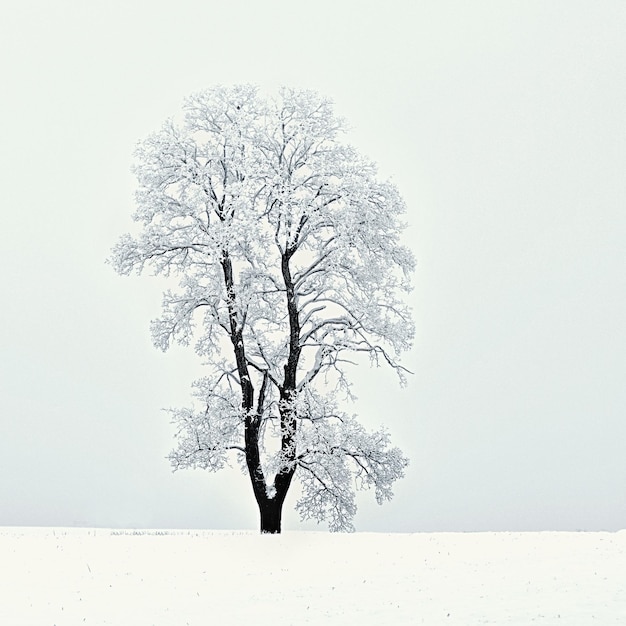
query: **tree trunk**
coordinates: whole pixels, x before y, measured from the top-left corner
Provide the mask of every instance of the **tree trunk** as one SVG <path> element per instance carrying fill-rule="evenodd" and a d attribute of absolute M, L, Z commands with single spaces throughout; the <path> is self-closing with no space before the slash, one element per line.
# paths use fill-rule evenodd
<path fill-rule="evenodd" d="M 261 533 L 276 534 L 281 533 L 281 521 L 283 501 L 275 497 L 273 498 L 266 498 L 265 501 L 259 503 L 260 519 L 260 529 Z"/>

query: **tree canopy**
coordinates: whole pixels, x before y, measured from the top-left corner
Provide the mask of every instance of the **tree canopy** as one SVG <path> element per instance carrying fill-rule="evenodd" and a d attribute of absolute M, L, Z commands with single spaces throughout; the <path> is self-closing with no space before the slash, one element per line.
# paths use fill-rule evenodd
<path fill-rule="evenodd" d="M 393 183 L 378 181 L 376 166 L 341 140 L 345 125 L 334 113 L 330 102 L 313 92 L 282 89 L 276 97 L 264 97 L 255 86 L 215 87 L 187 98 L 182 122 L 168 121 L 138 146 L 135 170 L 138 182 L 134 219 L 140 224 L 139 234 L 123 236 L 113 250 L 112 261 L 119 274 L 150 271 L 177 279 L 178 288 L 164 293 L 162 314 L 151 326 L 154 344 L 165 351 L 175 342 L 193 346 L 206 363 L 206 376 L 193 384 L 194 406 L 170 411 L 177 428 L 177 445 L 169 457 L 174 469 L 195 468 L 219 471 L 234 453 L 248 473 L 260 512 L 262 531 L 279 532 L 283 502 L 295 475 L 303 487 L 296 507 L 303 519 L 327 520 L 331 530 L 350 530 L 355 512 L 355 488 L 373 488 L 378 502 L 391 498 L 391 484 L 402 475 L 407 462 L 398 448 L 392 447 L 385 429 L 370 433 L 340 406 L 351 395 L 348 374 L 355 354 L 367 354 L 373 363 L 391 366 L 405 382 L 400 355 L 410 347 L 415 327 L 404 299 L 414 265 L 413 253 L 400 242 L 405 204 Z"/>

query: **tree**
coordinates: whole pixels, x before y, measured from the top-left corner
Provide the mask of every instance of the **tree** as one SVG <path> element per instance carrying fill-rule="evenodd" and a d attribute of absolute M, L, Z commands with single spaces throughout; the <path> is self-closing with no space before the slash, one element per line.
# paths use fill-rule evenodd
<path fill-rule="evenodd" d="M 110 257 L 116 270 L 124 275 L 150 267 L 155 274 L 178 277 L 178 290 L 164 293 L 162 316 L 151 324 L 154 344 L 166 351 L 174 341 L 187 346 L 193 339 L 196 352 L 206 360 L 207 375 L 193 384 L 195 407 L 170 410 L 177 429 L 177 445 L 169 457 L 174 468 L 222 469 L 233 452 L 248 473 L 259 510 L 261 532 L 280 532 L 283 502 L 296 475 L 303 490 L 296 507 L 303 519 L 328 520 L 330 530 L 351 530 L 355 510 L 354 489 L 373 487 L 379 504 L 392 496 L 391 483 L 402 476 L 408 460 L 391 444 L 385 430 L 370 433 L 339 406 L 339 400 L 351 397 L 347 371 L 355 354 L 366 353 L 374 364 L 384 363 L 395 370 L 403 384 L 406 375 L 398 355 L 410 347 L 414 329 L 410 312 L 400 297 L 409 290 L 409 276 L 414 266 L 413 254 L 399 242 L 405 206 L 394 184 L 377 181 L 375 166 L 339 140 L 344 125 L 333 113 L 331 103 L 312 92 L 283 89 L 277 98 L 265 98 L 251 85 L 213 88 L 186 99 L 184 123 L 167 122 L 138 147 L 135 171 L 138 181 L 134 219 L 142 225 L 138 236 L 123 235 Z"/>

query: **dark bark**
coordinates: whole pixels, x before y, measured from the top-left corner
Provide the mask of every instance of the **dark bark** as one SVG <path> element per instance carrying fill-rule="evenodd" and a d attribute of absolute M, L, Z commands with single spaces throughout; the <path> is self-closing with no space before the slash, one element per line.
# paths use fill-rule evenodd
<path fill-rule="evenodd" d="M 284 368 L 284 380 L 280 392 L 281 400 L 280 404 L 281 424 L 281 449 L 286 465 L 275 477 L 276 497 L 284 501 L 291 484 L 296 469 L 295 460 L 296 456 L 295 439 L 297 424 L 295 412 L 291 404 L 296 393 L 297 377 L 297 369 L 301 353 L 300 338 L 300 324 L 294 285 L 289 264 L 295 248 L 285 250 L 282 259 L 281 266 L 283 278 L 286 289 L 287 306 L 290 332 L 289 351 L 287 362 Z"/>
<path fill-rule="evenodd" d="M 281 449 L 286 465 L 274 478 L 274 497 L 269 497 L 260 457 L 259 438 L 267 378 L 265 377 L 259 394 L 257 410 L 254 406 L 254 390 L 249 373 L 243 340 L 243 325 L 235 305 L 235 289 L 232 263 L 227 251 L 223 251 L 221 263 L 226 287 L 229 316 L 230 336 L 235 356 L 242 395 L 242 405 L 245 415 L 244 433 L 246 462 L 254 494 L 260 512 L 260 529 L 262 533 L 280 533 L 283 504 L 295 473 L 295 438 L 297 422 L 291 403 L 296 389 L 297 369 L 301 351 L 300 343 L 300 326 L 293 281 L 290 270 L 289 262 L 294 250 L 285 252 L 282 261 L 282 273 L 285 284 L 290 331 L 289 354 L 284 369 L 285 378 L 280 389 Z"/>
<path fill-rule="evenodd" d="M 264 503 L 259 504 L 260 518 L 260 531 L 264 534 L 277 534 L 281 532 L 282 503 L 274 499 L 267 498 Z"/>
<path fill-rule="evenodd" d="M 232 262 L 226 250 L 222 254 L 222 266 L 227 296 L 230 330 L 230 337 L 233 347 L 241 387 L 242 399 L 242 408 L 245 414 L 244 431 L 244 439 L 246 463 L 254 494 L 262 517 L 268 498 L 266 492 L 265 478 L 262 470 L 259 447 L 259 433 L 261 422 L 260 418 L 266 381 L 261 389 L 258 410 L 254 412 L 254 388 L 250 378 L 243 340 L 243 332 L 235 305 L 235 292 Z M 280 532 L 280 513 L 278 519 L 278 531 L 271 532 Z M 272 527 L 276 527 L 275 522 Z M 263 523 L 261 529 L 263 533 Z"/>
<path fill-rule="evenodd" d="M 289 250 L 283 255 L 281 268 L 286 289 L 287 305 L 290 331 L 289 354 L 284 369 L 284 380 L 280 389 L 281 449 L 286 465 L 274 478 L 274 494 L 271 498 L 267 495 L 266 482 L 260 463 L 258 443 L 261 410 L 263 402 L 265 379 L 259 396 L 259 408 L 256 413 L 258 422 L 246 422 L 246 457 L 254 491 L 260 514 L 260 529 L 262 533 L 280 533 L 283 505 L 295 474 L 295 460 L 296 456 L 295 441 L 297 422 L 291 403 L 296 389 L 297 369 L 301 351 L 300 343 L 300 325 L 294 288 L 289 265 L 293 250 Z"/>

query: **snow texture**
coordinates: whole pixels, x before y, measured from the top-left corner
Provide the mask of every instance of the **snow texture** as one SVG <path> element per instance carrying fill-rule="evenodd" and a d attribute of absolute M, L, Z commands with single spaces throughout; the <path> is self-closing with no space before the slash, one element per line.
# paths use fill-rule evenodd
<path fill-rule="evenodd" d="M 330 625 L 434 624 L 605 625 L 626 623 L 626 530 L 615 533 L 530 533 L 336 534 L 296 532 L 273 536 L 245 532 L 185 531 L 128 531 L 91 529 L 6 528 L 0 530 L 0 551 L 4 561 L 0 576 L 0 623 L 15 626 L 35 625 L 68 626 L 81 624 L 126 626 L 230 624 L 285 625 L 319 624 Z"/>

